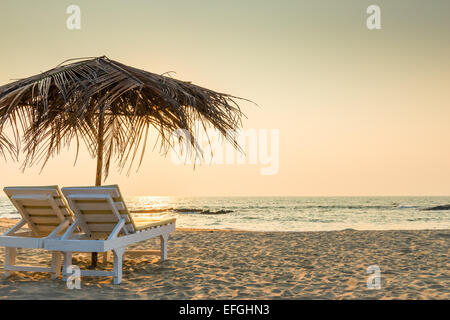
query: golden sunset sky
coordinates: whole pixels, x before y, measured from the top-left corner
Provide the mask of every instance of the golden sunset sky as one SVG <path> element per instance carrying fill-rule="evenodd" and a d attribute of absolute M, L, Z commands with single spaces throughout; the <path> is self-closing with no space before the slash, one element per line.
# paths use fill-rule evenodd
<path fill-rule="evenodd" d="M 280 129 L 279 173 L 272 175 L 260 175 L 261 165 L 247 164 L 202 166 L 178 165 L 149 147 L 140 171 L 132 170 L 129 176 L 112 171 L 106 183 L 118 183 L 126 195 L 221 196 L 268 196 L 449 195 L 450 188 L 450 1 L 385 1 L 375 0 L 333 1 L 268 1 L 256 0 L 236 1 L 31 1 L 3 0 L 0 4 L 0 85 L 48 70 L 66 59 L 106 55 L 123 63 L 156 73 L 175 71 L 174 77 L 219 91 L 250 99 L 258 104 L 241 103 L 247 117 L 243 128 Z M 73 147 L 52 160 L 39 175 L 39 166 L 21 172 L 19 163 L 0 159 L 0 187 L 11 185 L 90 185 L 94 183 L 96 162 L 83 150 L 75 167 Z M 370 31 L 366 26 L 366 8 L 372 4 L 380 5 L 382 29 Z M 81 30 L 68 30 L 66 9 L 71 3 L 81 7 Z"/>

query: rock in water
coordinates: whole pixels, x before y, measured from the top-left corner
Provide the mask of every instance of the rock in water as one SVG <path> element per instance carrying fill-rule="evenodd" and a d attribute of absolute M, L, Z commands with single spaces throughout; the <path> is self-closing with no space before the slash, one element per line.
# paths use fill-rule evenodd
<path fill-rule="evenodd" d="M 224 214 L 234 212 L 231 210 L 221 210 L 215 211 L 205 210 L 199 213 L 202 214 Z"/>
<path fill-rule="evenodd" d="M 187 213 L 204 214 L 209 215 L 220 214 L 224 214 L 233 212 L 233 210 L 225 210 L 211 211 L 208 209 L 205 210 L 201 209 L 179 208 L 175 208 L 177 209 L 172 209 L 172 211 L 182 213 Z"/>
<path fill-rule="evenodd" d="M 435 206 L 423 209 L 424 210 L 450 210 L 450 204 L 446 205 Z"/>

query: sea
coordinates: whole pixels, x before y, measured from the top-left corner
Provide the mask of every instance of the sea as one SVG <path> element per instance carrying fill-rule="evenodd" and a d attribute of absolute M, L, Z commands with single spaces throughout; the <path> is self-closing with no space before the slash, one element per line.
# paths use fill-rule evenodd
<path fill-rule="evenodd" d="M 177 227 L 186 228 L 239 230 L 260 231 L 325 231 L 351 229 L 360 230 L 406 230 L 429 229 L 450 229 L 450 210 L 424 210 L 431 207 L 450 204 L 450 197 L 166 197 L 138 196 L 126 198 L 127 206 L 134 216 L 177 217 Z M 18 218 L 19 215 L 7 197 L 0 196 L 0 218 Z"/>

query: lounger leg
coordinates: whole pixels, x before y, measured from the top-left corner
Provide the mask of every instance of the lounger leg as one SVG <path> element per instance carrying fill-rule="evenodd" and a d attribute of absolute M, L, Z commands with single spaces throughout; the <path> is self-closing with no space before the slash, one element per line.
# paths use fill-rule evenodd
<path fill-rule="evenodd" d="M 54 280 L 58 277 L 60 276 L 61 272 L 61 253 L 57 251 L 52 251 L 52 270 L 51 279 Z"/>
<path fill-rule="evenodd" d="M 72 252 L 64 252 L 64 256 L 63 273 L 63 279 L 64 281 L 67 280 L 68 271 L 67 270 L 70 265 L 72 265 Z"/>
<path fill-rule="evenodd" d="M 5 250 L 5 269 L 9 266 L 14 266 L 16 261 L 16 248 L 6 247 Z M 5 270 L 4 275 L 6 276 L 4 277 L 9 277 L 12 273 L 11 271 Z"/>
<path fill-rule="evenodd" d="M 160 236 L 161 246 L 161 261 L 163 261 L 167 260 L 167 244 L 169 236 L 167 233 L 166 235 L 162 235 Z"/>
<path fill-rule="evenodd" d="M 110 257 L 110 253 L 109 251 L 105 251 L 103 254 L 103 258 L 102 260 L 103 264 L 106 264 L 108 261 Z"/>
<path fill-rule="evenodd" d="M 98 254 L 97 252 L 92 252 L 91 255 L 91 266 L 89 268 L 93 269 L 97 266 Z"/>
<path fill-rule="evenodd" d="M 114 284 L 120 284 L 122 280 L 122 269 L 123 255 L 125 252 L 125 248 L 116 248 L 118 249 L 113 249 L 114 255 Z"/>

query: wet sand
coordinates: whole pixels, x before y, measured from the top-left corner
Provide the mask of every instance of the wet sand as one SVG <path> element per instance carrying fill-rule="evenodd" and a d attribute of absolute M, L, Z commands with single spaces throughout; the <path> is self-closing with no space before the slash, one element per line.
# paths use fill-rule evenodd
<path fill-rule="evenodd" d="M 157 256 L 125 258 L 123 270 L 123 283 L 113 286 L 111 277 L 82 277 L 81 289 L 69 290 L 61 279 L 51 280 L 49 274 L 41 273 L 17 272 L 5 280 L 3 274 L 4 248 L 0 248 L 0 299 L 450 299 L 450 267 L 449 258 L 450 230 L 380 231 L 357 231 L 351 230 L 323 232 L 260 232 L 197 230 L 177 229 L 169 239 L 169 259 L 162 263 Z M 19 249 L 18 261 L 33 264 L 48 264 L 51 256 L 43 250 Z M 366 283 L 369 276 L 366 271 L 370 265 L 377 265 L 381 271 L 381 289 L 368 289 Z M 159 248 L 159 240 L 154 239 L 132 247 L 134 249 L 150 249 Z M 74 256 L 74 262 L 85 268 L 89 263 L 90 254 L 80 254 Z M 0 232 L 4 232 L 14 221 L 0 218 Z M 112 268 L 112 263 L 107 263 L 106 268 Z"/>

